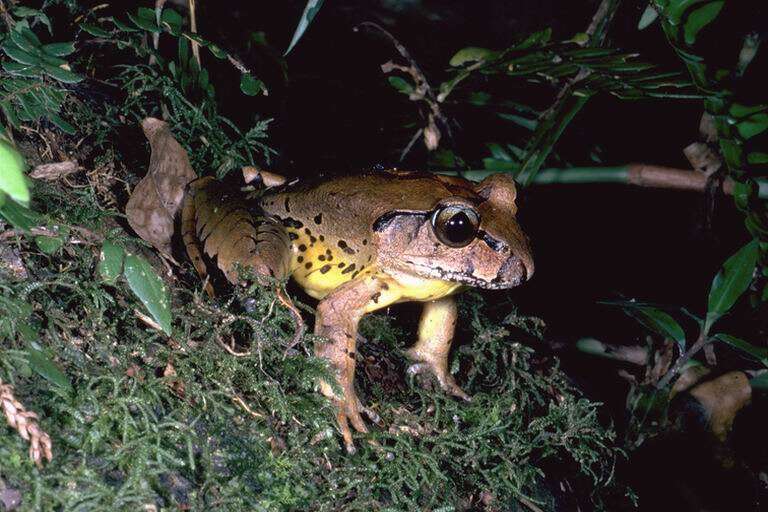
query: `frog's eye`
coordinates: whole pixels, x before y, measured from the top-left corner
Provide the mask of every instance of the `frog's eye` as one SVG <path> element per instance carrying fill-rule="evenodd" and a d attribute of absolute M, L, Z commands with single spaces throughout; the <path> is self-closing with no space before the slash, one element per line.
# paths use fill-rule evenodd
<path fill-rule="evenodd" d="M 443 243 L 451 247 L 463 247 L 467 245 L 475 238 L 480 222 L 479 216 L 475 210 L 469 207 L 461 205 L 449 205 L 440 208 L 433 213 L 431 221 L 433 229 L 438 239 Z"/>

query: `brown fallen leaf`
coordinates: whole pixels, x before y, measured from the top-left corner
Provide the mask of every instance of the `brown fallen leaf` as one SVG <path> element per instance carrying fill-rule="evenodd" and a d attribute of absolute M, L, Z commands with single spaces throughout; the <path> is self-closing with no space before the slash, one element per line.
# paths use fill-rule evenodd
<path fill-rule="evenodd" d="M 49 181 L 54 181 L 78 171 L 79 167 L 77 160 L 66 160 L 64 161 L 38 165 L 28 174 L 31 178 Z"/>
<path fill-rule="evenodd" d="M 174 229 L 174 217 L 180 208 L 188 183 L 195 179 L 196 175 L 190 164 L 187 153 L 173 136 L 167 123 L 156 118 L 147 118 L 142 121 L 142 128 L 150 144 L 151 154 L 148 172 L 135 188 L 126 207 L 126 214 L 130 225 L 139 236 L 150 243 L 171 261 L 171 239 Z"/>

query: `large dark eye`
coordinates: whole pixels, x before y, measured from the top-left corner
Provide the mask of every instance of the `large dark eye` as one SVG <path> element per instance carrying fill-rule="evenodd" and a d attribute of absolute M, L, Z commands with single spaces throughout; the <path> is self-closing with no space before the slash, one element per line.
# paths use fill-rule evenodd
<path fill-rule="evenodd" d="M 478 228 L 480 220 L 476 211 L 468 207 L 449 205 L 439 209 L 432 215 L 432 225 L 435 233 L 439 240 L 445 244 L 452 247 L 463 247 L 469 244 L 474 238 Z"/>

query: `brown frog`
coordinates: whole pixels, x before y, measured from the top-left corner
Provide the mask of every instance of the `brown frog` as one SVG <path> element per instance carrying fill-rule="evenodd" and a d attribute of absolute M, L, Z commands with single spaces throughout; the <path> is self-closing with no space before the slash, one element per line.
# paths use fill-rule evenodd
<path fill-rule="evenodd" d="M 205 272 L 198 244 L 214 259 L 230 281 L 238 282 L 236 266 L 250 267 L 258 274 L 279 278 L 293 277 L 310 296 L 319 299 L 314 332 L 330 341 L 316 345 L 315 353 L 331 362 L 342 393 L 337 395 L 326 381 L 320 383 L 322 393 L 337 402 L 338 422 L 347 450 L 354 451 L 350 425 L 359 432 L 368 432 L 360 412 L 376 417 L 359 402 L 354 386 L 357 329 L 361 316 L 398 302 L 424 301 L 417 342 L 406 353 L 415 363 L 413 370 L 430 370 L 446 392 L 463 399 L 470 399 L 448 371 L 448 356 L 456 324 L 457 310 L 453 294 L 465 288 L 507 289 L 518 285 L 532 276 L 534 267 L 527 238 L 516 221 L 516 188 L 511 176 L 495 174 L 478 183 L 455 177 L 393 170 L 334 179 L 320 184 L 278 188 L 251 203 L 210 177 L 192 182 L 183 213 L 184 238 L 191 258 L 203 276 Z"/>

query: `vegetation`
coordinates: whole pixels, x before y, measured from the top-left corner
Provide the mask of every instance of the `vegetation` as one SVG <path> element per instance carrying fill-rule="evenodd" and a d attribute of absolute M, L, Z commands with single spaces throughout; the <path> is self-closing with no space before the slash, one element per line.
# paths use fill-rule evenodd
<path fill-rule="evenodd" d="M 437 87 L 397 36 L 375 23 L 358 25 L 392 44 L 393 59 L 382 66 L 383 80 L 399 93 L 411 116 L 399 127 L 410 142 L 394 150 L 402 161 L 420 145 L 431 168 L 472 177 L 487 172 L 511 172 L 521 185 L 581 180 L 630 181 L 631 169 L 613 168 L 579 173 L 556 143 L 590 100 L 607 93 L 623 100 L 704 101 L 725 166 L 704 180 L 708 189 L 726 184 L 745 220 L 745 243 L 713 278 L 704 314 L 635 300 L 611 302 L 639 322 L 648 338 L 627 398 L 626 425 L 619 435 L 599 404 L 586 398 L 552 356 L 542 320 L 522 314 L 506 299 L 493 305 L 471 291 L 462 296 L 460 342 L 451 364 L 473 402 L 457 403 L 427 381 L 407 374 L 403 354 L 414 327 L 383 312 L 364 319 L 358 382 L 361 397 L 381 416 L 381 426 L 356 440 L 361 449 L 353 456 L 341 451 L 332 406 L 314 390 L 318 377 L 330 377 L 324 362 L 312 356 L 313 335 L 307 333 L 297 347 L 288 350 L 294 319 L 269 290 L 255 285 L 208 300 L 188 262 L 171 267 L 131 231 L 123 215 L 128 194 L 146 169 L 150 151 L 139 134 L 139 123 L 148 116 L 165 119 L 199 175 L 233 176 L 244 165 L 269 166 L 280 153 L 269 141 L 270 118 L 225 115 L 222 105 L 234 82 L 242 99 L 265 97 L 274 86 L 221 42 L 199 36 L 193 24 L 194 11 L 149 6 L 120 10 L 59 0 L 31 3 L 1 0 L 0 64 L 0 407 L 10 426 L 0 433 L 0 509 L 7 510 L 435 510 L 630 509 L 638 497 L 614 472 L 646 440 L 677 428 L 674 398 L 697 384 L 683 385 L 702 350 L 716 369 L 712 346 L 728 346 L 746 357 L 734 367 L 757 391 L 765 387 L 768 351 L 750 331 L 768 299 L 764 187 L 768 99 L 743 83 L 754 79 L 750 70 L 764 32 L 734 29 L 720 18 L 733 13 L 717 1 L 653 0 L 639 22 L 643 29 L 658 19 L 684 65 L 669 70 L 611 45 L 607 35 L 620 1 L 603 0 L 585 30 L 561 41 L 550 27 L 527 35 L 503 49 L 467 47 L 454 54 Z M 486 139 L 479 157 L 455 142 L 458 112 L 508 123 L 507 135 Z M 329 5 L 308 0 L 285 53 L 295 51 Z M 737 59 L 725 63 L 705 40 L 716 28 L 741 43 Z M 252 33 L 252 49 L 278 65 L 284 82 L 292 71 L 261 33 Z M 617 350 L 598 340 L 580 340 L 582 351 L 625 361 Z M 723 416 L 716 433 L 724 443 L 740 406 Z M 312 307 L 299 304 L 310 319 Z"/>

